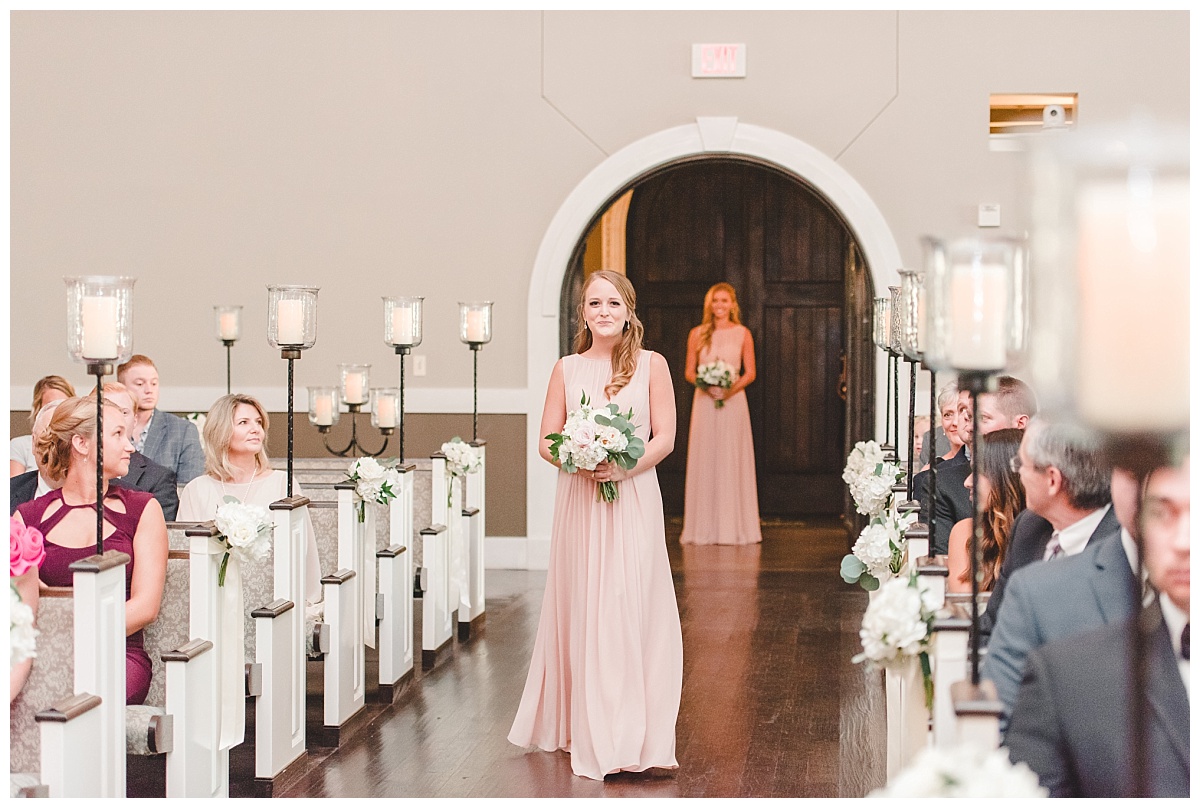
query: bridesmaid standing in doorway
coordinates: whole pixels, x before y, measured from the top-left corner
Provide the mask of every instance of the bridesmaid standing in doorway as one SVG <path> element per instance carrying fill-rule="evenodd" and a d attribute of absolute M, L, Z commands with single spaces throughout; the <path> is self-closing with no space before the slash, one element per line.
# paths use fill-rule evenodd
<path fill-rule="evenodd" d="M 741 322 L 735 289 L 723 281 L 710 288 L 705 297 L 702 323 L 689 332 L 685 378 L 696 386 L 698 368 L 721 359 L 732 371 L 732 385 L 728 388 L 698 385 L 694 395 L 689 436 L 685 491 L 684 522 L 680 541 L 684 544 L 751 544 L 761 542 L 754 453 L 748 404 L 744 389 L 757 378 L 752 334 Z"/>

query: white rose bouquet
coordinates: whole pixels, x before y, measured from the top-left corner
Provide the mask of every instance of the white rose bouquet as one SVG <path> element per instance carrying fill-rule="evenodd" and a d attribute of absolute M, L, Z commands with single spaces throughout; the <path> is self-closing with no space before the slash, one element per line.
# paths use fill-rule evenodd
<path fill-rule="evenodd" d="M 900 573 L 903 564 L 906 542 L 905 533 L 908 527 L 916 521 L 916 513 L 897 518 L 885 513 L 873 518 L 860 534 L 850 553 L 842 558 L 840 574 L 847 583 L 858 584 L 866 591 L 873 591 L 879 588 L 881 581 Z"/>
<path fill-rule="evenodd" d="M 614 402 L 601 409 L 591 408 L 588 395 L 581 396 L 580 408 L 569 413 L 561 432 L 544 436 L 551 441 L 550 451 L 553 458 L 560 462 L 564 471 L 574 473 L 580 469 L 593 470 L 602 462 L 610 461 L 627 470 L 632 470 L 645 451 L 644 442 L 634 434 L 633 415 L 632 409 L 622 415 Z M 598 488 L 598 498 L 610 503 L 619 499 L 615 481 L 603 481 Z"/>
<path fill-rule="evenodd" d="M 727 363 L 719 359 L 697 367 L 695 386 L 703 391 L 711 387 L 716 387 L 727 390 L 732 387 L 734 378 L 734 369 Z M 713 403 L 717 409 L 722 408 L 725 404 L 724 400 L 717 400 Z"/>
<path fill-rule="evenodd" d="M 480 470 L 482 460 L 477 450 L 469 444 L 462 441 L 460 437 L 456 436 L 452 440 L 441 444 L 440 452 L 446 456 L 448 473 L 453 476 L 462 477 Z M 451 500 L 451 492 L 447 490 L 448 506 L 452 505 Z"/>
<path fill-rule="evenodd" d="M 371 502 L 386 505 L 397 496 L 399 485 L 399 474 L 394 467 L 383 464 L 370 457 L 365 457 L 354 460 L 349 467 L 347 481 L 355 485 L 355 501 L 358 506 L 357 513 L 359 522 L 365 522 L 365 502 Z"/>
<path fill-rule="evenodd" d="M 891 487 L 902 478 L 903 473 L 899 464 L 886 462 L 881 448 L 875 441 L 857 442 L 848 458 L 842 477 L 848 485 L 855 502 L 857 511 L 861 514 L 874 517 L 886 510 L 891 498 Z"/>
<path fill-rule="evenodd" d="M 10 582 L 10 670 L 25 660 L 36 657 L 36 637 L 39 633 L 34 625 L 33 609 L 22 601 L 15 585 Z"/>
<path fill-rule="evenodd" d="M 215 524 L 219 534 L 216 538 L 227 548 L 219 567 L 218 586 L 224 586 L 228 562 L 231 554 L 235 554 L 244 563 L 266 560 L 270 552 L 270 542 L 274 526 L 267 509 L 260 506 L 245 504 L 231 496 L 226 496 L 216 512 Z"/>
<path fill-rule="evenodd" d="M 932 710 L 933 688 L 930 662 L 928 654 L 936 606 L 933 594 L 915 573 L 905 578 L 897 577 L 882 584 L 877 595 L 867 607 L 859 634 L 864 652 L 853 656 L 852 663 L 866 662 L 869 668 L 896 666 L 915 656 L 919 658 L 924 681 L 926 706 Z"/>
<path fill-rule="evenodd" d="M 1037 776 L 1025 763 L 1012 764 L 1006 749 L 982 749 L 972 744 L 946 747 L 928 747 L 921 751 L 907 768 L 897 774 L 885 788 L 871 792 L 870 797 L 920 798 L 925 797 L 950 798 L 1043 798 L 1048 796 L 1048 790 L 1040 786 Z"/>

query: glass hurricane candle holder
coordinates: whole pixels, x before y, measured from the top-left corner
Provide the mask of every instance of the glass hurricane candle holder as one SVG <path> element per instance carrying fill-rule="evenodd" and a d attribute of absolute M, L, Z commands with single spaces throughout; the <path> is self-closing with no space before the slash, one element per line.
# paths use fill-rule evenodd
<path fill-rule="evenodd" d="M 74 361 L 90 365 L 97 364 L 104 365 L 126 361 L 132 355 L 132 321 L 133 317 L 132 296 L 135 278 L 112 276 L 80 276 L 64 278 L 67 288 L 67 315 L 68 353 Z"/>
<path fill-rule="evenodd" d="M 424 297 L 383 297 L 384 305 L 384 342 L 395 348 L 397 352 L 405 352 L 420 345 L 422 341 L 423 321 L 422 311 Z"/>
<path fill-rule="evenodd" d="M 905 356 L 913 360 L 922 359 L 922 347 L 924 327 L 924 311 L 925 305 L 924 276 L 922 272 L 911 270 L 901 270 L 900 313 L 899 317 L 901 333 L 901 348 Z"/>
<path fill-rule="evenodd" d="M 397 427 L 400 415 L 399 404 L 399 390 L 395 388 L 376 388 L 371 391 L 372 408 L 371 413 L 371 421 L 372 425 L 388 434 Z"/>
<path fill-rule="evenodd" d="M 357 411 L 369 403 L 369 382 L 370 364 L 339 364 L 340 389 L 342 400 L 353 411 Z"/>
<path fill-rule="evenodd" d="M 887 349 L 899 357 L 902 351 L 902 317 L 901 288 L 897 286 L 889 286 L 889 328 Z"/>
<path fill-rule="evenodd" d="M 460 340 L 474 347 L 484 345 L 492 340 L 492 310 L 493 302 L 460 302 Z"/>
<path fill-rule="evenodd" d="M 308 387 L 309 401 L 308 415 L 310 423 L 323 432 L 337 424 L 340 416 L 340 394 L 338 388 L 326 386 Z"/>
<path fill-rule="evenodd" d="M 274 347 L 284 350 L 298 351 L 310 349 L 315 345 L 317 318 L 317 287 L 290 285 L 272 285 L 268 287 L 268 342 Z"/>
<path fill-rule="evenodd" d="M 879 297 L 874 300 L 873 309 L 872 334 L 874 345 L 883 350 L 887 350 L 891 328 L 890 321 L 890 298 Z"/>
<path fill-rule="evenodd" d="M 216 338 L 223 343 L 231 343 L 236 341 L 240 338 L 242 305 L 216 305 L 214 309 L 216 332 Z"/>

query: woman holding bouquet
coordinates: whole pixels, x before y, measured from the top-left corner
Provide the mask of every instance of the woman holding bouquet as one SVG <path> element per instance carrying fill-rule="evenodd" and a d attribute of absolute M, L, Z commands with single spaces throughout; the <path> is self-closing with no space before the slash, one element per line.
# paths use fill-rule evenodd
<path fill-rule="evenodd" d="M 158 617 L 165 582 L 168 551 L 166 527 L 161 507 L 151 494 L 109 484 L 111 480 L 127 475 L 132 446 L 120 408 L 105 400 L 102 471 L 104 508 L 104 549 L 125 552 L 131 559 L 125 570 L 126 674 L 126 704 L 143 704 L 150 687 L 152 664 L 144 648 L 143 628 Z M 33 444 L 39 467 L 49 479 L 63 483 L 61 487 L 18 507 L 14 517 L 43 534 L 45 555 L 37 574 L 46 586 L 73 586 L 70 564 L 96 554 L 96 460 L 97 404 L 92 398 L 71 397 L 59 404 L 47 427 Z"/>
<path fill-rule="evenodd" d="M 590 275 L 581 294 L 576 352 L 557 361 L 552 373 L 541 424 L 541 435 L 559 434 L 585 395 L 597 409 L 614 402 L 624 414 L 631 410 L 635 436 L 644 440 L 645 452 L 630 471 L 611 461 L 558 476 L 547 583 L 530 670 L 509 740 L 519 746 L 569 751 L 573 773 L 596 780 L 615 772 L 676 768 L 675 729 L 682 684 L 682 633 L 666 546 L 663 508 L 655 468 L 674 448 L 675 403 L 668 365 L 662 356 L 642 349 L 643 327 L 635 312 L 636 294 L 626 277 L 604 269 Z M 600 482 L 616 482 L 617 499 L 609 503 L 598 496 Z M 542 440 L 541 456 L 559 467 L 550 440 Z"/>
<path fill-rule="evenodd" d="M 757 378 L 753 341 L 750 330 L 741 324 L 735 289 L 729 283 L 717 283 L 705 295 L 702 323 L 689 332 L 685 376 L 697 388 L 693 398 L 685 486 L 684 522 L 680 541 L 684 544 L 750 544 L 761 542 L 754 451 L 748 403 L 743 390 Z M 728 369 L 728 388 L 709 383 L 714 369 Z"/>
<path fill-rule="evenodd" d="M 245 504 L 269 507 L 271 503 L 288 497 L 286 472 L 272 469 L 265 449 L 269 420 L 266 412 L 256 398 L 242 394 L 231 394 L 218 398 L 206 416 L 203 433 L 206 473 L 188 483 L 181 494 L 177 520 L 181 522 L 201 522 L 214 519 L 218 508 L 228 495 Z M 306 517 L 308 543 L 305 584 L 306 598 L 310 604 L 322 600 L 319 560 L 311 518 Z M 304 496 L 297 484 L 294 495 Z"/>

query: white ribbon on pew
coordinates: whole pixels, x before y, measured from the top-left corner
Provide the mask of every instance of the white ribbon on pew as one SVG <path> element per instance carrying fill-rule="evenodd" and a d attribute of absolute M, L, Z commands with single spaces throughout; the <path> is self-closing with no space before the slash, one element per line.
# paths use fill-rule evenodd
<path fill-rule="evenodd" d="M 240 569 L 240 559 L 231 554 L 227 568 L 225 584 L 218 594 L 219 619 L 221 623 L 221 641 L 218 645 L 218 666 L 220 705 L 220 723 L 219 746 L 222 751 L 243 743 L 245 732 L 245 697 L 244 602 Z"/>

